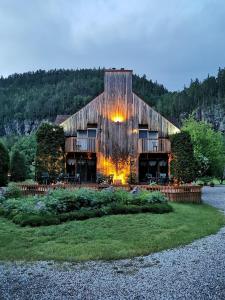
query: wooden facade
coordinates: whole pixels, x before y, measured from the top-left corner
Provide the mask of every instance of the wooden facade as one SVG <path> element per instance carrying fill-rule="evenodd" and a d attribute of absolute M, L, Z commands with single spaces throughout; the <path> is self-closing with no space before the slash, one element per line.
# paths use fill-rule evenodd
<path fill-rule="evenodd" d="M 132 70 L 113 70 L 105 70 L 104 85 L 104 91 L 82 109 L 68 118 L 60 124 L 64 130 L 66 138 L 66 143 L 65 147 L 68 158 L 76 160 L 76 153 L 96 153 L 96 172 L 108 175 L 114 174 L 114 179 L 120 179 L 124 182 L 131 171 L 135 173 L 140 177 L 139 171 L 141 155 L 146 154 L 150 160 L 152 154 L 160 160 L 160 154 L 164 154 L 163 159 L 169 155 L 170 149 L 169 135 L 176 133 L 180 130 L 148 105 L 132 91 Z M 124 162 L 124 166 L 119 168 L 115 166 L 115 161 L 114 157 L 120 153 L 124 156 L 126 153 L 127 157 Z M 96 136 L 88 137 L 90 136 L 83 137 L 82 135 L 89 128 L 96 130 Z M 143 137 L 140 135 L 140 131 L 144 135 L 147 135 Z M 76 173 L 76 165 L 74 162 L 74 169 Z"/>

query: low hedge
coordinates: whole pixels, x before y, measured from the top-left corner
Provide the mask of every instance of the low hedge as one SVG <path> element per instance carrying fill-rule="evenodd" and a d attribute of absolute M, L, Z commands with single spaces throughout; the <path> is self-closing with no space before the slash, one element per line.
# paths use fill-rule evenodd
<path fill-rule="evenodd" d="M 39 215 L 35 214 L 19 213 L 12 217 L 12 221 L 17 224 L 21 226 L 31 226 L 56 225 L 64 222 L 76 220 L 83 220 L 91 218 L 100 217 L 106 215 L 125 214 L 150 213 L 155 213 L 160 214 L 167 213 L 172 211 L 172 207 L 168 204 L 152 204 L 143 206 L 133 205 L 114 204 L 103 209 L 92 209 L 84 208 L 77 211 L 73 211 L 56 215 L 52 214 L 45 214 Z"/>
<path fill-rule="evenodd" d="M 55 225 L 60 224 L 60 220 L 59 220 L 58 216 L 54 215 L 49 215 L 51 214 L 45 215 L 30 214 L 24 213 L 19 213 L 12 218 L 12 221 L 16 224 L 20 225 L 21 226 L 31 226 L 33 227 L 47 225 Z"/>

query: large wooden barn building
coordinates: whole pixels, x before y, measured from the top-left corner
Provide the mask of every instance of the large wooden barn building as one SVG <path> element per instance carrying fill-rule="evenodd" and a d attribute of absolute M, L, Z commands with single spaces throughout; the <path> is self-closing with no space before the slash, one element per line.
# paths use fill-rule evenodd
<path fill-rule="evenodd" d="M 168 136 L 175 133 L 180 130 L 148 105 L 132 91 L 132 71 L 121 69 L 111 69 L 105 71 L 104 80 L 104 91 L 79 111 L 70 116 L 58 116 L 57 123 L 64 128 L 66 139 L 65 145 L 67 173 L 73 176 L 79 175 L 82 182 L 95 182 L 98 173 L 113 177 L 114 182 L 121 183 L 125 183 L 129 174 L 136 174 L 137 180 L 142 182 L 150 178 L 155 179 L 168 177 L 169 171 L 170 143 Z"/>

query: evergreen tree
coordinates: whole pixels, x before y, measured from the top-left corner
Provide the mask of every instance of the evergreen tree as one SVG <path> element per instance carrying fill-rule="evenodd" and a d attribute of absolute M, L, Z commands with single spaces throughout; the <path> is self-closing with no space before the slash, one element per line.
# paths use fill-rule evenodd
<path fill-rule="evenodd" d="M 11 181 L 16 181 L 14 182 L 23 181 L 26 179 L 26 170 L 27 172 L 25 156 L 17 150 L 16 150 L 12 153 L 11 158 L 10 168 L 11 176 Z"/>
<path fill-rule="evenodd" d="M 6 186 L 8 181 L 9 161 L 9 156 L 8 151 L 4 145 L 0 142 L 0 186 Z"/>
<path fill-rule="evenodd" d="M 185 183 L 189 183 L 193 181 L 197 178 L 197 172 L 196 163 L 194 155 L 193 145 L 189 133 L 185 132 L 181 132 L 179 133 L 174 134 L 176 135 L 171 136 L 171 146 L 172 156 L 173 158 L 171 164 L 171 172 L 175 179 L 179 182 Z"/>
<path fill-rule="evenodd" d="M 42 182 L 42 177 L 44 173 L 48 173 L 51 181 L 55 181 L 60 173 L 64 172 L 64 142 L 65 144 L 64 132 L 62 128 L 58 126 L 49 124 L 50 123 L 43 123 L 39 128 L 36 134 L 37 144 L 36 161 L 35 166 L 36 164 L 36 177 L 38 182 Z"/>

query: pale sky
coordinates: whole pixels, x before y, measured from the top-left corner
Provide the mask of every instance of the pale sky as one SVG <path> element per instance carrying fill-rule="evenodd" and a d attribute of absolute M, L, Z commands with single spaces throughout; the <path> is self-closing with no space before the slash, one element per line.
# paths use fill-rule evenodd
<path fill-rule="evenodd" d="M 0 75 L 6 76 L 13 73 L 18 73 L 40 69 L 71 68 L 116 67 L 133 69 L 135 73 L 141 75 L 145 74 L 148 78 L 163 84 L 170 90 L 182 89 L 184 85 L 188 85 L 191 78 L 205 79 L 208 74 L 215 75 L 219 67 L 225 67 L 225 0 L 71 0 L 0 0 Z"/>

